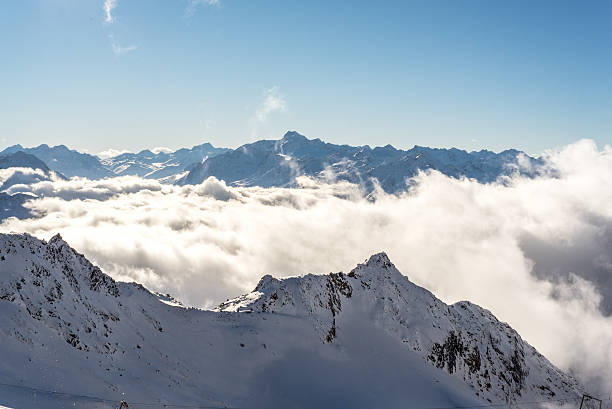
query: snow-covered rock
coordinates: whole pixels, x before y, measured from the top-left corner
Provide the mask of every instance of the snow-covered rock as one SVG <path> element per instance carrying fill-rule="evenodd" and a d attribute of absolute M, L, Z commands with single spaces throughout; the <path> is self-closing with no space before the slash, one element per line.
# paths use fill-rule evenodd
<path fill-rule="evenodd" d="M 377 254 L 347 274 L 310 275 L 280 280 L 264 275 L 254 292 L 224 303 L 214 312 L 181 307 L 170 296 L 153 294 L 139 284 L 116 282 L 70 247 L 58 234 L 46 243 L 28 235 L 2 234 L 0 238 L 0 391 L 0 404 L 12 407 L 117 407 L 120 400 L 158 405 L 168 404 L 260 408 L 405 408 L 408 401 L 415 407 L 442 407 L 577 397 L 580 387 L 576 381 L 560 371 L 520 338 L 509 326 L 496 320 L 488 311 L 467 302 L 447 306 L 424 289 L 413 284 L 397 270 L 384 254 Z"/>

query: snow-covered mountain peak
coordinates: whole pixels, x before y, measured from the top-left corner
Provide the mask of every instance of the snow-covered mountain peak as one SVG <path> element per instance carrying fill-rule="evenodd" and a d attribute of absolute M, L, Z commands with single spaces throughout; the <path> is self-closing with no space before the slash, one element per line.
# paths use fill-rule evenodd
<path fill-rule="evenodd" d="M 61 288 L 70 287 L 78 296 L 79 300 L 84 301 L 82 289 L 114 296 L 119 296 L 119 290 L 116 282 L 74 249 L 64 241 L 59 233 L 55 235 L 47 242 L 39 240 L 28 234 L 0 234 L 0 286 L 6 297 L 13 298 L 19 296 L 27 303 L 33 298 L 56 299 L 55 301 L 62 299 L 62 295 L 67 292 Z M 22 290 L 29 292 L 31 296 L 23 297 Z M 27 284 L 31 282 L 32 286 L 24 286 L 17 283 Z M 33 296 L 34 292 L 39 295 Z"/>
<path fill-rule="evenodd" d="M 261 388 L 283 388 L 285 365 L 289 363 L 292 374 L 307 373 L 289 388 L 304 388 L 304 383 L 325 376 L 327 371 L 341 375 L 328 379 L 344 400 L 360 391 L 344 391 L 342 380 L 356 371 L 367 378 L 358 388 L 383 389 L 401 373 L 403 387 L 384 393 L 386 400 L 398 403 L 410 401 L 410 396 L 423 400 L 423 407 L 440 407 L 458 403 L 473 404 L 480 398 L 493 403 L 575 398 L 582 388 L 575 380 L 557 369 L 506 324 L 498 321 L 491 313 L 467 301 L 448 305 L 404 277 L 383 252 L 374 255 L 347 274 L 335 273 L 278 279 L 266 274 L 253 292 L 221 304 L 216 311 L 181 308 L 169 295 L 154 295 L 138 284 L 117 283 L 57 235 L 46 242 L 25 234 L 0 234 L 0 357 L 0 382 L 23 380 L 25 386 L 87 393 L 99 396 L 118 396 L 125 391 L 128 402 L 154 398 L 162 402 L 207 402 L 213 406 L 294 407 L 277 401 L 277 395 L 260 398 Z M 314 383 L 315 394 L 329 389 Z M 215 368 L 214 375 L 204 376 L 206 368 Z M 372 403 L 350 407 L 377 407 Z M 317 403 L 299 407 L 322 407 Z M 443 399 L 449 393 L 456 398 Z M 396 404 L 382 407 L 403 407 Z"/>
<path fill-rule="evenodd" d="M 557 369 L 524 340 L 507 324 L 499 321 L 487 310 L 467 301 L 448 306 L 425 289 L 416 285 L 398 271 L 385 253 L 381 252 L 372 256 L 347 274 L 335 273 L 276 279 L 269 275 L 263 277 L 253 292 L 221 304 L 216 311 L 260 313 L 272 313 L 300 317 L 310 322 L 323 343 L 345 343 L 356 321 L 365 320 L 404 343 L 407 349 L 422 355 L 426 362 L 461 379 L 475 389 L 477 395 L 491 401 L 500 400 L 512 402 L 528 396 L 533 397 L 574 396 L 579 387 L 577 382 Z"/>
<path fill-rule="evenodd" d="M 262 277 L 256 286 L 254 291 L 260 292 L 264 292 L 265 293 L 278 287 L 278 286 L 281 282 L 280 280 L 275 278 L 271 275 L 267 274 L 263 276 Z"/>
<path fill-rule="evenodd" d="M 284 135 L 282 139 L 284 141 L 308 141 L 307 137 L 301 134 L 296 131 L 287 131 Z"/>
<path fill-rule="evenodd" d="M 48 244 L 51 245 L 58 245 L 67 244 L 63 239 L 60 233 L 57 233 L 49 240 Z"/>
<path fill-rule="evenodd" d="M 379 274 L 387 271 L 400 274 L 396 267 L 391 261 L 385 252 L 381 252 L 373 255 L 368 258 L 364 263 L 360 264 L 348 274 Z"/>

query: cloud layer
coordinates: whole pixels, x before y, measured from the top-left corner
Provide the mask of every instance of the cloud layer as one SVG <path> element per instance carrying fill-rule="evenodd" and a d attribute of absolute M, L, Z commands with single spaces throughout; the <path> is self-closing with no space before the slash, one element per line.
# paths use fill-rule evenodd
<path fill-rule="evenodd" d="M 563 369 L 570 369 L 593 386 L 612 375 L 612 307 L 612 148 L 599 149 L 590 141 L 582 141 L 546 155 L 551 172 L 535 179 L 517 177 L 486 185 L 469 180 L 455 180 L 436 172 L 419 174 L 410 193 L 398 196 L 375 192 L 376 201 L 363 198 L 360 187 L 344 183 L 323 183 L 300 177 L 300 189 L 231 188 L 212 177 L 199 186 L 166 186 L 154 181 L 130 177 L 93 181 L 78 179 L 11 186 L 11 193 L 28 192 L 45 197 L 31 202 L 32 211 L 45 216 L 36 219 L 4 221 L 3 231 L 25 231 L 46 239 L 58 232 L 71 244 L 116 278 L 141 282 L 152 290 L 169 292 L 190 305 L 209 307 L 225 299 L 251 290 L 265 272 L 278 276 L 348 270 L 374 252 L 386 251 L 400 270 L 416 283 L 424 286 L 448 303 L 468 299 L 488 309 L 518 330 L 527 340 Z"/>

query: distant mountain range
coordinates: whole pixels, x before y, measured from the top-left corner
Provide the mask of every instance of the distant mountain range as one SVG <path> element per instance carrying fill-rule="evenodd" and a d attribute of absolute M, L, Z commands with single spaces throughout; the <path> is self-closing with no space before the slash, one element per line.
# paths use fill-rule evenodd
<path fill-rule="evenodd" d="M 9 147 L 0 152 L 0 157 L 12 154 L 18 152 L 24 152 L 33 155 L 45 163 L 51 169 L 69 178 L 76 176 L 92 179 L 97 179 L 115 176 L 112 172 L 102 165 L 99 158 L 90 154 L 82 153 L 69 149 L 65 145 L 60 145 L 51 147 L 45 144 L 32 148 L 25 148 L 18 144 Z"/>
<path fill-rule="evenodd" d="M 384 253 L 376 254 L 349 272 L 278 279 L 265 275 L 253 292 L 225 302 L 212 312 L 179 306 L 170 296 L 154 295 L 139 284 L 116 282 L 68 245 L 58 234 L 47 243 L 28 235 L 0 234 L 0 404 L 18 408 L 117 408 L 123 399 L 134 407 L 153 407 L 278 408 L 421 408 L 476 407 L 487 405 L 521 407 L 521 401 L 537 408 L 564 399 L 576 402 L 583 389 L 575 379 L 556 368 L 508 325 L 497 320 L 490 312 L 467 301 L 447 305 L 400 273 Z"/>
<path fill-rule="evenodd" d="M 261 140 L 218 155 L 194 166 L 187 175 L 179 180 L 177 184 L 199 184 L 211 175 L 233 186 L 294 186 L 296 176 L 304 175 L 322 178 L 342 180 L 363 185 L 366 191 L 371 191 L 375 186 L 373 179 L 377 180 L 383 190 L 389 193 L 396 193 L 406 189 L 406 179 L 414 176 L 421 170 L 435 170 L 455 178 L 465 177 L 472 178 L 484 183 L 493 181 L 501 176 L 516 173 L 532 175 L 541 161 L 516 150 L 507 150 L 497 154 L 490 151 L 468 152 L 457 149 L 441 149 L 416 146 L 406 151 L 397 149 L 389 145 L 382 147 L 335 145 L 316 139 L 311 140 L 296 132 L 287 132 L 281 140 Z"/>
<path fill-rule="evenodd" d="M 137 153 L 126 153 L 106 159 L 102 159 L 100 163 L 114 174 L 118 176 L 129 175 L 135 175 L 140 177 L 157 179 L 171 183 L 175 181 L 174 176 L 181 175 L 189 171 L 190 166 L 196 166 L 209 158 L 225 153 L 230 150 L 225 148 L 216 148 L 209 143 L 195 146 L 190 149 L 183 148 L 173 152 L 168 152 L 160 151 L 155 153 L 150 150 L 144 150 Z"/>
<path fill-rule="evenodd" d="M 51 147 L 45 144 L 32 148 L 25 148 L 19 144 L 7 148 L 0 152 L 0 158 L 18 152 L 22 152 L 33 155 L 41 160 L 50 168 L 68 177 L 78 176 L 95 180 L 110 177 L 130 175 L 163 180 L 169 178 L 169 182 L 174 182 L 170 177 L 187 171 L 188 166 L 199 163 L 208 158 L 230 150 L 223 148 L 214 148 L 209 142 L 189 149 L 183 148 L 171 153 L 162 151 L 155 153 L 149 150 L 144 150 L 138 153 L 124 153 L 110 158 L 102 159 L 96 156 L 70 149 L 63 145 Z"/>
<path fill-rule="evenodd" d="M 41 160 L 51 169 L 68 177 L 78 176 L 93 179 L 117 176 L 132 175 L 183 185 L 201 183 L 211 175 L 233 186 L 291 187 L 295 185 L 295 178 L 302 175 L 329 180 L 344 180 L 362 185 L 365 191 L 373 190 L 377 181 L 385 192 L 396 193 L 406 189 L 406 179 L 414 176 L 421 170 L 436 170 L 455 178 L 465 177 L 472 178 L 484 183 L 493 181 L 502 176 L 518 173 L 529 176 L 534 175 L 542 163 L 541 159 L 531 157 L 517 150 L 508 150 L 498 153 L 485 150 L 468 152 L 454 148 L 442 149 L 416 146 L 408 150 L 401 150 L 388 145 L 381 147 L 338 145 L 324 142 L 319 139 L 309 139 L 296 132 L 288 132 L 279 140 L 263 140 L 243 145 L 236 149 L 217 148 L 208 143 L 172 152 L 144 150 L 138 153 L 124 153 L 110 158 L 102 159 L 92 155 L 71 150 L 62 145 L 51 147 L 43 145 L 33 148 L 25 148 L 20 145 L 11 146 L 0 153 L 0 157 L 17 152 L 24 152 L 35 156 Z"/>

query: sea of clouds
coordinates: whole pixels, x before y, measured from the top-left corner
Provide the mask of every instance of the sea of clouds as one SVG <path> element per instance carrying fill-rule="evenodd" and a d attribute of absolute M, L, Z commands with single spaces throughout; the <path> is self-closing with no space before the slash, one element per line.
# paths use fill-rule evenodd
<path fill-rule="evenodd" d="M 299 188 L 235 188 L 211 177 L 200 185 L 178 187 L 132 176 L 94 181 L 79 178 L 12 185 L 8 193 L 31 193 L 40 197 L 27 205 L 38 217 L 22 220 L 6 219 L 0 227 L 1 231 L 27 232 L 45 240 L 57 233 L 117 280 L 139 281 L 153 291 L 169 292 L 188 305 L 209 308 L 224 300 L 252 290 L 263 273 L 277 276 L 348 271 L 375 252 L 385 251 L 401 272 L 448 303 L 467 299 L 492 311 L 497 317 L 513 326 L 521 335 L 562 369 L 573 371 L 591 390 L 602 389 L 612 374 L 612 148 L 598 149 L 592 141 L 584 140 L 544 155 L 549 170 L 536 178 L 512 177 L 490 184 L 450 178 L 436 172 L 422 173 L 412 180 L 410 192 L 397 196 L 378 191 L 366 198 L 360 186 L 298 178 Z"/>

